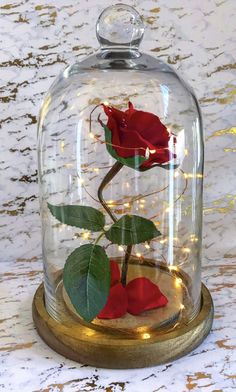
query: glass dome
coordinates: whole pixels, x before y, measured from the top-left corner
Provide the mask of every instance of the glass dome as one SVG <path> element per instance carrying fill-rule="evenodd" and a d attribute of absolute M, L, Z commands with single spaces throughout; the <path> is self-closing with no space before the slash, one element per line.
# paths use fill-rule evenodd
<path fill-rule="evenodd" d="M 200 309 L 201 287 L 202 186 L 203 176 L 203 143 L 201 115 L 195 95 L 189 85 L 181 79 L 171 67 L 160 60 L 139 51 L 139 45 L 143 37 L 144 27 L 139 14 L 131 7 L 121 4 L 107 8 L 99 17 L 96 29 L 101 48 L 97 53 L 67 68 L 60 74 L 51 87 L 41 108 L 38 139 L 40 196 L 42 225 L 44 272 L 45 301 L 48 314 L 59 322 L 66 322 L 72 318 L 95 329 L 111 330 L 126 334 L 147 334 L 153 330 L 173 329 L 182 323 L 187 324 L 196 317 Z"/>

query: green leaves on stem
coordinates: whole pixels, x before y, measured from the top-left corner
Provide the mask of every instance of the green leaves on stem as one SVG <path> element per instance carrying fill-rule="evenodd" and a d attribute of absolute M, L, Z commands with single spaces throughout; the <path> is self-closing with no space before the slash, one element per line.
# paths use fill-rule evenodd
<path fill-rule="evenodd" d="M 156 237 L 161 235 L 160 231 L 156 229 L 155 225 L 151 220 L 135 215 L 125 215 L 112 225 L 107 232 L 104 230 L 105 222 L 105 217 L 103 213 L 93 207 L 68 205 L 62 206 L 56 206 L 48 203 L 49 209 L 53 216 L 63 223 L 68 225 L 90 230 L 95 232 L 99 231 L 103 231 L 107 239 L 114 244 L 123 245 L 129 245 L 138 244 L 147 241 L 149 241 Z"/>
<path fill-rule="evenodd" d="M 105 305 L 108 297 L 110 286 L 110 267 L 109 260 L 103 248 L 99 245 L 85 244 L 74 250 L 67 259 L 64 267 L 63 276 L 63 282 L 67 293 L 74 307 L 81 317 L 88 322 L 93 320 Z"/>
<path fill-rule="evenodd" d="M 93 207 L 85 206 L 66 205 L 62 206 L 56 206 L 48 203 L 48 207 L 53 216 L 63 223 L 68 225 L 93 231 L 95 232 L 103 230 L 105 223 L 105 217 L 103 213 Z"/>
<path fill-rule="evenodd" d="M 109 230 L 105 232 L 106 238 L 113 243 L 120 245 L 128 245 L 141 243 L 147 241 L 149 241 L 154 238 L 161 235 L 161 234 L 156 228 L 152 221 L 139 216 L 133 215 L 125 215 L 111 226 Z"/>
<path fill-rule="evenodd" d="M 90 230 L 94 232 L 101 232 L 97 239 L 92 243 L 83 245 L 73 251 L 69 256 L 66 261 L 63 272 L 63 281 L 65 289 L 75 309 L 82 318 L 87 321 L 91 321 L 98 315 L 105 305 L 108 297 L 110 286 L 110 263 L 105 251 L 98 243 L 101 237 L 105 235 L 108 240 L 114 244 L 130 246 L 150 240 L 162 234 L 156 228 L 152 221 L 136 215 L 125 215 L 116 222 L 112 224 L 108 230 L 104 230 L 105 222 L 105 217 L 103 213 L 93 207 L 68 205 L 60 206 L 56 206 L 48 203 L 48 207 L 52 215 L 61 222 L 68 225 Z"/>

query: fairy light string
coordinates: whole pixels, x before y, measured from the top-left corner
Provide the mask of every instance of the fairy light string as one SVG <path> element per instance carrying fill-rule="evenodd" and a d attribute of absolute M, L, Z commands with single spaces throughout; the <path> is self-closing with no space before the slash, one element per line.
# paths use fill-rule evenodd
<path fill-rule="evenodd" d="M 117 221 L 116 215 L 112 212 L 112 208 L 122 206 L 130 210 L 133 208 L 133 204 L 142 200 L 142 204 L 139 205 L 139 208 L 143 209 L 146 198 L 156 195 L 168 189 L 169 185 L 164 186 L 163 188 L 143 195 L 131 196 L 126 196 L 121 200 L 109 202 L 104 200 L 101 196 L 101 191 L 113 178 L 114 176 L 112 172 L 111 178 L 104 177 L 105 181 L 103 180 L 100 186 L 100 195 L 98 194 L 98 198 L 92 195 L 88 190 L 84 180 L 78 175 L 81 186 L 91 199 L 97 203 L 101 203 L 111 218 L 113 222 Z M 102 104 L 98 104 L 91 110 L 89 117 L 89 137 L 94 140 L 94 143 L 106 144 L 114 148 L 118 147 L 119 149 L 130 150 L 137 152 L 140 151 L 148 160 L 150 154 L 158 152 L 158 149 L 152 150 L 148 148 L 126 147 L 119 146 L 101 139 L 101 135 L 97 135 L 92 132 L 92 116 L 96 109 L 100 108 Z M 183 190 L 173 202 L 172 208 L 175 203 L 177 203 L 187 190 L 188 186 L 188 178 L 193 178 L 193 175 L 189 175 L 180 168 L 176 168 L 175 179 L 180 173 L 185 182 Z M 115 171 L 115 176 L 120 171 L 123 166 L 121 163 L 117 162 L 112 166 L 108 165 L 96 168 L 97 172 L 104 169 L 109 169 L 107 175 L 111 172 L 113 167 L 116 166 Z M 181 247 L 174 245 L 174 247 L 179 248 L 189 257 L 190 249 L 183 246 Z M 158 214 L 153 215 L 148 219 L 154 220 L 163 212 L 158 212 Z M 100 119 L 101 113 L 97 117 L 97 121 L 102 125 L 104 125 Z M 150 247 L 149 243 L 144 245 L 146 251 L 149 251 Z M 126 257 L 129 258 L 131 254 L 132 246 L 131 246 Z M 136 257 L 141 258 L 142 256 L 141 252 L 136 252 Z M 81 172 L 85 173 L 91 169 L 87 168 Z M 120 246 L 120 251 L 124 251 L 124 248 Z M 163 166 L 158 164 L 151 167 L 158 166 Z M 177 136 L 172 133 L 169 133 L 175 137 Z M 164 241 L 166 240 L 163 239 L 158 242 Z M 96 171 L 93 167 L 91 170 Z M 193 243 L 196 239 L 191 240 Z M 106 183 L 107 179 L 110 180 Z"/>

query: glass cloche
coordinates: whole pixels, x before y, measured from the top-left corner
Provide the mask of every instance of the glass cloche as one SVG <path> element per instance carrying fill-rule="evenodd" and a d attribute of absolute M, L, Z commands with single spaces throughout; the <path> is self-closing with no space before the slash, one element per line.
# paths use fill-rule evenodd
<path fill-rule="evenodd" d="M 139 51 L 139 45 L 144 35 L 144 26 L 140 15 L 129 5 L 117 4 L 104 10 L 97 21 L 96 30 L 100 48 L 98 52 L 66 68 L 57 78 L 51 87 L 42 105 L 38 133 L 39 176 L 44 272 L 45 307 L 50 317 L 60 323 L 73 322 L 104 334 L 118 334 L 130 339 L 148 339 L 153 333 L 162 335 L 166 331 L 172 331 L 182 325 L 187 325 L 198 316 L 201 306 L 201 263 L 203 147 L 202 120 L 197 100 L 190 86 L 177 75 L 174 69 L 160 60 Z"/>

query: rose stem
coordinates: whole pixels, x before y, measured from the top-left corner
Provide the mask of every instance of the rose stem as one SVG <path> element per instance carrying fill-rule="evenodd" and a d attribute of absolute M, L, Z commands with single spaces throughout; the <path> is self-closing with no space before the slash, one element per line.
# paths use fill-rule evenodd
<path fill-rule="evenodd" d="M 113 221 L 114 223 L 117 222 L 117 219 L 105 201 L 102 193 L 105 187 L 115 176 L 122 168 L 123 164 L 117 161 L 108 172 L 102 181 L 98 189 L 98 199 Z M 126 251 L 124 261 L 122 267 L 121 278 L 121 282 L 123 286 L 126 286 L 127 275 L 129 258 L 130 258 L 132 250 L 132 245 L 128 245 Z"/>
<path fill-rule="evenodd" d="M 100 202 L 109 215 L 115 224 L 116 221 L 117 223 L 117 219 L 116 217 L 108 206 L 103 197 L 102 193 L 105 187 L 115 176 L 121 169 L 123 166 L 124 165 L 117 161 L 108 172 L 102 181 L 98 189 L 98 198 Z"/>
<path fill-rule="evenodd" d="M 122 265 L 121 282 L 124 287 L 126 286 L 127 280 L 128 264 L 131 255 L 132 249 L 132 245 L 128 245 L 126 249 L 125 257 L 124 261 Z"/>

